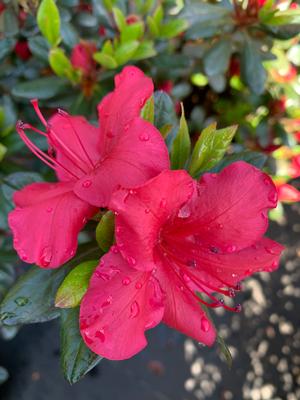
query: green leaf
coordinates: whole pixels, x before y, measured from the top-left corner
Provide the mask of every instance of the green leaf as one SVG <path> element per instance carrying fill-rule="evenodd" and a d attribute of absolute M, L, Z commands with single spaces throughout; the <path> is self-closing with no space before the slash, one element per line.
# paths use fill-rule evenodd
<path fill-rule="evenodd" d="M 176 114 L 174 109 L 174 105 L 169 95 L 163 91 L 156 91 L 154 94 L 155 116 L 154 121 L 154 125 L 159 129 L 166 125 L 170 125 L 173 126 L 177 122 L 176 118 Z"/>
<path fill-rule="evenodd" d="M 243 151 L 245 152 L 241 152 L 230 155 L 225 156 L 219 163 L 210 170 L 210 172 L 219 172 L 232 163 L 238 161 L 244 161 L 250 164 L 255 166 L 260 169 L 262 169 L 267 159 L 266 155 L 262 153 L 250 151 Z"/>
<path fill-rule="evenodd" d="M 203 130 L 193 150 L 189 170 L 192 176 L 196 177 L 199 173 L 210 169 L 220 161 L 223 157 L 228 147 L 232 140 L 238 126 L 233 126 L 225 128 L 220 130 L 216 130 L 216 125 L 212 124 Z"/>
<path fill-rule="evenodd" d="M 217 337 L 217 342 L 219 346 L 219 349 L 224 356 L 227 364 L 230 369 L 231 369 L 232 365 L 232 356 L 228 347 L 225 342 L 223 338 L 218 334 Z"/>
<path fill-rule="evenodd" d="M 114 55 L 118 65 L 121 65 L 125 63 L 130 60 L 138 48 L 139 46 L 139 42 L 137 41 L 131 41 L 122 44 L 118 46 L 116 50 Z"/>
<path fill-rule="evenodd" d="M 140 39 L 143 35 L 144 31 L 144 26 L 143 22 L 137 22 L 132 24 L 124 26 L 121 32 L 120 39 L 121 39 L 121 43 L 124 43 Z"/>
<path fill-rule="evenodd" d="M 112 56 L 113 56 L 114 49 L 113 48 L 112 42 L 109 40 L 107 40 L 103 45 L 101 52 L 101 53 L 106 54 Z"/>
<path fill-rule="evenodd" d="M 16 254 L 9 254 L 8 251 L 0 250 L 0 257 L 1 261 L 0 270 L 0 302 L 4 296 L 7 292 L 9 288 L 13 283 L 15 278 L 15 273 L 14 266 L 6 262 L 13 261 L 11 260 L 15 261 L 16 257 Z"/>
<path fill-rule="evenodd" d="M 185 166 L 188 159 L 190 155 L 191 149 L 191 142 L 187 123 L 185 118 L 183 105 L 181 102 L 181 110 L 182 114 L 181 115 L 179 129 L 177 134 L 173 142 L 173 146 L 172 147 L 170 156 L 171 160 L 171 165 L 172 169 L 183 169 Z"/>
<path fill-rule="evenodd" d="M 118 28 L 120 32 L 125 28 L 127 24 L 126 23 L 126 19 L 124 15 L 120 9 L 116 7 L 113 7 L 113 13 L 114 19 Z"/>
<path fill-rule="evenodd" d="M 159 25 L 158 27 L 154 20 L 151 16 L 147 16 L 147 19 L 146 19 L 148 27 L 150 32 L 153 37 L 158 37 L 159 35 Z"/>
<path fill-rule="evenodd" d="M 16 85 L 12 90 L 12 94 L 17 97 L 27 98 L 25 99 L 39 98 L 40 100 L 47 99 L 51 98 L 61 93 L 63 93 L 68 85 L 68 82 L 64 79 L 59 77 L 53 76 L 45 77 L 30 81 L 23 82 Z"/>
<path fill-rule="evenodd" d="M 96 52 L 95 54 L 94 52 L 93 58 L 100 64 L 104 67 L 108 69 L 115 69 L 118 65 L 118 64 L 114 57 L 111 56 L 102 52 Z"/>
<path fill-rule="evenodd" d="M 166 23 L 160 28 L 159 33 L 159 37 L 165 39 L 169 39 L 175 37 L 187 29 L 188 25 L 187 21 L 183 19 L 175 19 Z"/>
<path fill-rule="evenodd" d="M 47 41 L 44 37 L 40 36 L 35 36 L 28 39 L 28 43 L 30 50 L 34 56 L 44 61 L 48 62 L 48 53 L 50 49 L 50 47 Z"/>
<path fill-rule="evenodd" d="M 0 61 L 1 61 L 11 52 L 14 47 L 16 42 L 14 39 L 10 38 L 2 38 L 0 41 Z"/>
<path fill-rule="evenodd" d="M 153 17 L 152 17 L 157 27 L 159 27 L 161 25 L 163 18 L 164 14 L 162 5 L 159 5 L 154 12 Z"/>
<path fill-rule="evenodd" d="M 262 29 L 266 32 L 272 36 L 277 39 L 283 40 L 287 40 L 292 38 L 298 35 L 300 31 L 300 24 L 285 24 L 287 25 L 276 26 L 266 25 L 262 25 Z"/>
<path fill-rule="evenodd" d="M 94 248 L 83 251 L 79 250 L 79 255 L 74 258 L 63 266 L 57 269 L 51 270 L 47 270 L 34 266 L 18 278 L 14 285 L 10 289 L 2 301 L 0 308 L 0 320 L 5 326 L 18 325 L 32 323 L 44 322 L 58 317 L 60 311 L 54 305 L 54 299 L 58 288 L 71 267 L 77 264 L 87 258 L 96 257 L 99 255 L 99 249 Z"/>
<path fill-rule="evenodd" d="M 243 81 L 250 89 L 253 93 L 258 95 L 263 94 L 267 75 L 262 63 L 261 57 L 259 51 L 256 47 L 254 42 L 250 39 L 246 39 L 244 45 L 242 49 L 241 58 L 241 77 Z"/>
<path fill-rule="evenodd" d="M 5 367 L 0 366 L 0 385 L 4 383 L 9 377 L 8 371 L 4 368 Z"/>
<path fill-rule="evenodd" d="M 16 36 L 19 30 L 18 24 L 18 20 L 16 14 L 11 10 L 13 9 L 6 9 L 3 14 L 4 18 L 4 28 L 5 36 L 8 37 Z"/>
<path fill-rule="evenodd" d="M 7 214 L 12 210 L 14 206 L 13 199 L 13 195 L 16 190 L 18 190 L 31 183 L 38 182 L 43 180 L 40 174 L 30 172 L 17 172 L 5 176 L 5 178 L 0 179 L 0 202 L 1 206 L 0 211 L 0 229 L 6 230 L 8 226 L 7 223 Z"/>
<path fill-rule="evenodd" d="M 77 382 L 101 361 L 102 357 L 95 354 L 88 349 L 82 339 L 79 329 L 79 309 L 76 308 L 72 309 L 61 310 L 61 367 L 65 378 L 71 385 Z"/>
<path fill-rule="evenodd" d="M 104 252 L 107 252 L 111 246 L 113 242 L 114 238 L 114 213 L 111 211 L 107 211 L 102 217 L 96 228 L 96 239 L 99 246 Z"/>
<path fill-rule="evenodd" d="M 221 39 L 210 48 L 206 53 L 203 60 L 204 66 L 204 70 L 207 76 L 212 76 L 221 74 L 227 71 L 229 66 L 230 59 L 231 53 L 231 41 L 228 39 Z"/>
<path fill-rule="evenodd" d="M 7 151 L 7 149 L 1 142 L 0 144 L 0 162 L 2 161 Z"/>
<path fill-rule="evenodd" d="M 40 30 L 43 35 L 48 41 L 53 47 L 58 44 L 60 40 L 60 17 L 58 9 L 54 0 L 42 0 L 39 7 L 37 14 L 37 23 Z"/>
<path fill-rule="evenodd" d="M 154 99 L 152 95 L 147 101 L 141 111 L 141 117 L 152 124 L 154 123 Z"/>
<path fill-rule="evenodd" d="M 142 41 L 144 42 L 140 43 L 137 49 L 134 53 L 132 57 L 132 60 L 139 60 L 146 59 L 152 57 L 156 55 L 156 50 L 155 50 L 153 41 Z"/>
<path fill-rule="evenodd" d="M 59 48 L 53 48 L 50 50 L 49 57 L 49 62 L 51 67 L 56 74 L 57 75 L 61 77 L 66 77 L 72 81 L 73 82 L 78 82 L 80 78 L 80 74 L 77 73 L 74 69 L 70 61 L 66 56 L 63 50 Z"/>
<path fill-rule="evenodd" d="M 61 30 L 60 28 L 62 40 L 71 50 L 79 41 L 79 36 L 76 30 L 72 24 L 66 21 L 64 21 L 64 22 L 61 26 Z"/>
<path fill-rule="evenodd" d="M 99 260 L 93 260 L 89 261 L 86 261 L 76 266 L 66 277 L 63 281 L 58 290 L 56 294 L 55 301 L 55 306 L 61 308 L 72 308 L 78 306 L 87 289 L 89 284 L 90 278 L 96 266 L 99 262 Z"/>

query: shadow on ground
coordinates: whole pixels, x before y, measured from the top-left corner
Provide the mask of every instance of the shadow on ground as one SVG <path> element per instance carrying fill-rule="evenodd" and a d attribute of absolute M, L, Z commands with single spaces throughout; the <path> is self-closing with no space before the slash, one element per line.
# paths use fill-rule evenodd
<path fill-rule="evenodd" d="M 243 313 L 233 314 L 219 310 L 216 316 L 216 323 L 230 348 L 234 357 L 233 368 L 229 370 L 226 364 L 220 360 L 216 349 L 208 349 L 200 346 L 191 340 L 163 326 L 154 329 L 148 336 L 150 344 L 147 349 L 131 360 L 120 362 L 104 361 L 78 384 L 71 386 L 63 380 L 59 368 L 59 331 L 56 321 L 45 324 L 24 327 L 13 341 L 0 343 L 0 364 L 7 368 L 11 377 L 0 389 L 0 400 L 184 400 L 242 400 L 300 400 L 300 315 L 299 311 L 300 291 L 300 206 L 296 205 L 289 208 L 287 223 L 282 226 L 272 225 L 270 235 L 287 247 L 279 270 L 273 274 L 261 273 L 247 280 L 237 301 L 243 304 Z"/>

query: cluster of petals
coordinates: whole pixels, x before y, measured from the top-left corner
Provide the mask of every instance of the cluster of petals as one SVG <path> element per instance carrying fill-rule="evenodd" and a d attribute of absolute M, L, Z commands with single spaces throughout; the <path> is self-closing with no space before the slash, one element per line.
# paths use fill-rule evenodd
<path fill-rule="evenodd" d="M 276 270 L 283 247 L 279 244 L 264 236 L 268 226 L 267 211 L 277 205 L 277 191 L 270 177 L 243 161 L 233 163 L 217 174 L 207 173 L 198 181 L 193 180 L 185 171 L 165 171 L 135 189 L 120 189 L 114 193 L 109 206 L 116 214 L 116 243 L 101 260 L 91 279 L 89 288 L 82 301 L 80 312 L 80 330 L 85 343 L 94 352 L 112 360 L 131 358 L 148 344 L 144 332 L 162 322 L 206 345 L 212 345 L 216 337 L 215 329 L 201 304 L 212 307 L 222 307 L 234 311 L 240 311 L 240 304 L 230 308 L 227 300 L 234 297 L 243 279 L 259 271 Z"/>
<path fill-rule="evenodd" d="M 98 106 L 99 127 L 90 124 L 83 116 L 71 116 L 64 111 L 60 110 L 46 122 L 37 105 L 37 101 L 32 101 L 36 111 L 46 129 L 46 133 L 28 124 L 19 122 L 17 126 L 17 131 L 29 149 L 51 168 L 55 170 L 58 182 L 50 183 L 34 183 L 15 193 L 14 200 L 16 207 L 9 215 L 9 224 L 14 236 L 14 247 L 22 260 L 46 268 L 56 268 L 72 258 L 76 251 L 78 234 L 88 220 L 102 207 L 108 207 L 112 194 L 118 187 L 133 187 L 141 184 L 169 167 L 168 151 L 160 132 L 151 124 L 140 117 L 141 110 L 147 100 L 153 94 L 153 84 L 151 79 L 147 77 L 137 67 L 127 67 L 115 77 L 115 90 L 107 95 Z M 49 148 L 48 153 L 41 151 L 29 138 L 25 132 L 31 130 L 46 137 Z"/>

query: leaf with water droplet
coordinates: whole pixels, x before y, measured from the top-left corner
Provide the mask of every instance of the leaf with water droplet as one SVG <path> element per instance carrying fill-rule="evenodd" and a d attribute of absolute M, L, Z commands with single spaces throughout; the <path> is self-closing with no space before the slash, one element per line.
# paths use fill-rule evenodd
<path fill-rule="evenodd" d="M 96 228 L 96 239 L 99 246 L 104 252 L 107 252 L 110 248 L 113 243 L 114 239 L 114 213 L 111 211 L 107 211 L 102 217 Z"/>
<path fill-rule="evenodd" d="M 90 351 L 86 346 L 81 337 L 79 329 L 79 308 L 75 308 L 71 309 L 67 309 L 61 310 L 61 366 L 65 378 L 71 385 L 77 382 L 101 361 L 102 358 Z"/>
<path fill-rule="evenodd" d="M 87 289 L 89 284 L 90 278 L 93 272 L 99 261 L 97 260 L 90 260 L 82 263 L 78 265 L 67 275 L 57 291 L 55 299 L 55 306 L 61 308 L 72 308 L 78 306 Z"/>
<path fill-rule="evenodd" d="M 63 266 L 57 269 L 44 269 L 33 266 L 17 279 L 17 280 L 7 293 L 2 301 L 0 308 L 0 316 L 3 324 L 8 326 L 32 323 L 44 322 L 55 318 L 59 316 L 59 310 L 54 305 L 54 299 L 58 288 L 70 269 L 87 258 L 99 258 L 99 248 L 91 248 L 89 244 L 79 247 L 76 257 Z M 21 307 L 17 304 L 20 298 L 25 298 L 29 301 Z"/>

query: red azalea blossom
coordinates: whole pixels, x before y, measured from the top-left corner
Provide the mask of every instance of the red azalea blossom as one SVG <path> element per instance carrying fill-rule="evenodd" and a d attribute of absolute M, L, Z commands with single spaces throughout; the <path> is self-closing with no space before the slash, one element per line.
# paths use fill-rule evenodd
<path fill-rule="evenodd" d="M 84 75 L 88 76 L 92 74 L 94 71 L 96 67 L 96 63 L 93 58 L 93 54 L 97 51 L 96 46 L 94 43 L 86 42 L 82 42 L 78 44 L 72 49 L 71 60 L 71 62 L 74 67 L 80 69 Z"/>
<path fill-rule="evenodd" d="M 168 151 L 158 130 L 140 117 L 140 112 L 145 102 L 153 93 L 153 84 L 150 78 L 146 77 L 137 67 L 126 67 L 115 79 L 115 90 L 104 98 L 98 106 L 100 128 L 89 124 L 82 116 L 71 116 L 63 111 L 58 111 L 47 123 L 41 114 L 36 102 L 33 102 L 38 115 L 46 128 L 46 133 L 20 121 L 17 126 L 17 131 L 27 146 L 43 161 L 55 170 L 59 183 L 34 183 L 15 193 L 14 200 L 16 207 L 9 215 L 9 223 L 14 235 L 14 247 L 23 261 L 37 264 L 42 267 L 55 268 L 72 258 L 76 250 L 78 233 L 90 217 L 96 213 L 99 207 L 107 206 L 114 190 L 120 187 L 133 187 L 141 184 L 169 167 Z M 49 146 L 48 154 L 41 151 L 25 134 L 26 128 L 46 136 Z"/>
<path fill-rule="evenodd" d="M 300 201 L 300 191 L 291 185 L 286 183 L 285 183 L 278 186 L 277 185 L 278 196 L 278 200 L 282 202 L 286 202 L 290 203 L 292 202 L 296 202 Z"/>
<path fill-rule="evenodd" d="M 215 329 L 199 303 L 212 307 L 222 307 L 234 311 L 240 311 L 240 305 L 229 307 L 218 295 L 234 297 L 236 290 L 240 290 L 240 280 L 258 271 L 271 271 L 277 268 L 280 255 L 283 249 L 281 245 L 263 236 L 268 226 L 267 210 L 277 205 L 277 191 L 271 179 L 256 168 L 243 162 L 235 162 L 218 174 L 205 174 L 198 183 L 184 171 L 165 171 L 142 186 L 129 190 L 119 190 L 113 195 L 110 206 L 116 213 L 116 245 L 102 259 L 91 279 L 89 288 L 82 301 L 80 313 L 80 328 L 84 341 L 91 350 L 109 359 L 127 359 L 146 347 L 145 331 L 156 326 L 161 321 L 204 344 L 212 346 L 216 336 Z M 202 293 L 200 298 L 196 292 Z"/>

